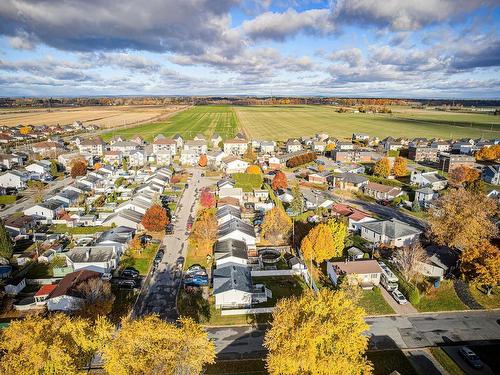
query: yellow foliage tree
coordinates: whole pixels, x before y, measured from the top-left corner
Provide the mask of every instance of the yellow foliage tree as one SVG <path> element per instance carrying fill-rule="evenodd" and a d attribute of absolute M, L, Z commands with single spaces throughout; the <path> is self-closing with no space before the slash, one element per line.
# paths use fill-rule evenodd
<path fill-rule="evenodd" d="M 335 143 L 328 143 L 325 148 L 326 153 L 327 152 L 330 152 L 334 150 L 335 146 Z"/>
<path fill-rule="evenodd" d="M 481 194 L 476 194 L 469 192 L 462 188 L 457 189 L 452 189 L 444 195 L 440 197 L 429 211 L 430 214 L 428 219 L 430 232 L 434 240 L 439 244 L 463 250 L 477 247 L 482 240 L 489 239 L 497 233 L 497 229 L 492 220 L 493 216 L 497 214 L 497 206 L 494 201 Z"/>
<path fill-rule="evenodd" d="M 471 280 L 482 286 L 484 286 L 489 296 L 494 286 L 500 284 L 500 252 L 497 247 L 488 241 L 483 240 L 476 246 L 465 249 L 461 252 L 460 265 L 461 271 Z"/>
<path fill-rule="evenodd" d="M 496 145 L 492 146 L 483 146 L 480 150 L 476 152 L 475 156 L 477 160 L 492 161 L 499 159 L 500 159 L 500 145 Z"/>
<path fill-rule="evenodd" d="M 273 313 L 273 321 L 265 336 L 264 345 L 268 350 L 268 355 L 266 359 L 267 369 L 271 375 L 314 374 L 342 375 L 349 374 L 371 374 L 372 370 L 371 364 L 367 361 L 364 355 L 367 348 L 368 338 L 361 334 L 369 328 L 364 320 L 364 311 L 342 291 L 333 291 L 329 289 L 322 289 L 316 294 L 309 291 L 299 298 L 295 297 L 280 300 Z"/>
<path fill-rule="evenodd" d="M 117 331 L 115 339 L 103 349 L 103 356 L 107 373 L 117 375 L 140 374 L 144 375 L 151 374 L 181 374 L 190 375 L 200 374 L 204 365 L 209 363 L 213 363 L 215 358 L 215 345 L 209 340 L 207 332 L 191 319 L 183 318 L 179 320 L 179 326 L 164 321 L 153 314 L 140 319 L 123 321 L 121 329 Z"/>
<path fill-rule="evenodd" d="M 373 169 L 373 174 L 377 176 L 383 177 L 387 177 L 389 176 L 391 171 L 389 159 L 385 157 L 376 162 Z"/>
<path fill-rule="evenodd" d="M 312 228 L 306 236 L 302 239 L 301 246 L 301 252 L 305 258 L 314 260 L 315 262 L 320 263 L 337 255 L 336 252 L 336 248 L 330 227 L 326 224 L 321 223 Z"/>
<path fill-rule="evenodd" d="M 39 315 L 31 315 L 22 320 L 13 321 L 7 328 L 2 331 L 0 339 L 0 350 L 3 354 L 0 364 L 0 374 L 76 374 L 81 373 L 80 369 L 88 364 L 96 352 L 101 351 L 105 344 L 111 340 L 114 329 L 110 323 L 104 318 L 99 318 L 93 323 L 89 320 L 78 318 L 72 318 L 63 314 L 54 314 L 47 317 Z"/>
<path fill-rule="evenodd" d="M 393 169 L 393 174 L 397 177 L 402 177 L 407 175 L 408 173 L 407 164 L 407 160 L 404 158 L 399 156 L 395 158 Z"/>
<path fill-rule="evenodd" d="M 20 134 L 25 135 L 29 134 L 31 132 L 31 128 L 27 126 L 24 126 L 19 129 Z"/>
<path fill-rule="evenodd" d="M 263 222 L 261 228 L 262 237 L 266 240 L 272 243 L 277 243 L 284 242 L 288 241 L 293 224 L 291 219 L 281 207 L 276 206 L 270 210 L 265 214 Z"/>
<path fill-rule="evenodd" d="M 332 249 L 333 257 L 338 257 L 342 256 L 343 251 L 344 247 L 348 234 L 348 226 L 344 221 L 331 219 L 326 223 L 331 231 L 334 245 Z"/>
<path fill-rule="evenodd" d="M 248 174 L 260 174 L 261 172 L 261 170 L 259 166 L 257 165 L 249 165 L 251 166 L 247 167 L 246 172 Z"/>

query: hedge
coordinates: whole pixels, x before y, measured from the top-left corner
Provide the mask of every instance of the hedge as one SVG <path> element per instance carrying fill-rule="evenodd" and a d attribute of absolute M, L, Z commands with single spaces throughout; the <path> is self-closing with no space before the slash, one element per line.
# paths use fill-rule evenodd
<path fill-rule="evenodd" d="M 418 305 L 420 301 L 420 294 L 418 288 L 412 284 L 408 283 L 407 281 L 400 277 L 399 278 L 399 289 L 412 305 Z"/>
<path fill-rule="evenodd" d="M 286 163 L 287 167 L 292 168 L 314 161 L 317 157 L 316 153 L 312 152 L 309 152 L 302 155 L 295 156 L 289 159 Z"/>

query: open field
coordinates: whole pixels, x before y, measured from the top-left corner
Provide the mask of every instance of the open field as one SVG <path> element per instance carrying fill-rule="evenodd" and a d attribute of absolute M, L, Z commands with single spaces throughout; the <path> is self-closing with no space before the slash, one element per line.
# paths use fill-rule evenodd
<path fill-rule="evenodd" d="M 13 111 L 0 111 L 0 125 L 14 126 L 19 124 L 26 125 L 53 125 L 57 124 L 64 125 L 73 123 L 75 121 L 81 121 L 85 124 L 95 124 L 101 127 L 106 128 L 122 126 L 129 124 L 142 123 L 158 120 L 181 107 L 182 106 L 114 106 L 106 107 L 101 106 L 97 107 L 60 108 L 50 109 L 36 109 Z"/>
<path fill-rule="evenodd" d="M 229 106 L 201 106 L 189 109 L 174 115 L 165 121 L 152 123 L 129 128 L 112 131 L 103 134 L 103 139 L 108 140 L 114 135 L 119 135 L 128 138 L 132 137 L 137 134 L 141 135 L 146 141 L 151 141 L 155 135 L 162 133 L 167 137 L 171 137 L 178 133 L 185 139 L 192 139 L 196 134 L 200 133 L 204 134 L 207 138 L 216 132 L 224 139 L 234 137 L 238 128 L 238 121 L 234 110 Z"/>
<path fill-rule="evenodd" d="M 500 136 L 500 116 L 477 114 L 442 112 L 431 110 L 416 110 L 398 107 L 393 108 L 393 114 L 338 113 L 336 107 L 326 106 L 253 106 L 251 107 L 234 107 L 242 128 L 250 138 L 261 139 L 286 139 L 290 137 L 311 136 L 319 132 L 325 132 L 336 137 L 351 137 L 353 132 L 361 132 L 382 138 L 387 136 L 400 137 L 434 137 L 443 138 L 482 137 L 491 138 Z"/>

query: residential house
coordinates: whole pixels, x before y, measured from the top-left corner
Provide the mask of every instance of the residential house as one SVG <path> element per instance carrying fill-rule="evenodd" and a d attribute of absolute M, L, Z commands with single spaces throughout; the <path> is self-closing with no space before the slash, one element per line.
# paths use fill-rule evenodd
<path fill-rule="evenodd" d="M 238 200 L 240 204 L 243 202 L 243 192 L 242 188 L 223 188 L 218 191 L 219 200 L 220 199 L 230 197 L 230 198 L 234 198 Z"/>
<path fill-rule="evenodd" d="M 450 142 L 444 141 L 435 140 L 431 142 L 430 147 L 435 148 L 440 152 L 450 152 L 451 150 L 451 146 Z"/>
<path fill-rule="evenodd" d="M 75 271 L 83 269 L 101 273 L 111 273 L 117 266 L 120 258 L 116 246 L 109 246 L 98 245 L 94 246 L 78 246 L 63 254 L 67 257 L 67 265 Z"/>
<path fill-rule="evenodd" d="M 110 165 L 117 166 L 121 165 L 123 160 L 122 152 L 118 151 L 108 151 L 104 153 L 103 160 L 106 163 Z"/>
<path fill-rule="evenodd" d="M 342 190 L 356 191 L 360 191 L 367 185 L 369 181 L 367 177 L 365 176 L 353 173 L 341 173 L 336 175 L 333 175 L 332 180 L 332 184 L 336 187 Z"/>
<path fill-rule="evenodd" d="M 332 154 L 333 160 L 338 162 L 345 163 L 356 163 L 369 162 L 375 159 L 376 157 L 375 153 L 372 151 L 360 149 L 347 150 L 343 150 L 335 149 Z"/>
<path fill-rule="evenodd" d="M 255 231 L 253 226 L 239 219 L 234 219 L 222 224 L 219 228 L 217 237 L 219 241 L 230 239 L 244 241 L 249 248 L 255 248 L 256 238 Z"/>
<path fill-rule="evenodd" d="M 421 187 L 427 186 L 431 187 L 434 191 L 438 191 L 444 189 L 447 185 L 447 179 L 439 174 L 437 171 L 424 172 L 416 170 L 411 171 L 410 179 L 411 183 Z"/>
<path fill-rule="evenodd" d="M 51 157 L 53 158 L 65 151 L 64 147 L 61 143 L 48 141 L 42 141 L 44 142 L 39 142 L 32 145 L 32 147 L 33 153 L 38 154 L 44 157 Z"/>
<path fill-rule="evenodd" d="M 114 212 L 117 213 L 124 210 L 129 210 L 133 211 L 138 212 L 143 215 L 151 205 L 151 202 L 149 202 L 145 200 L 138 197 L 135 197 L 122 203 L 117 207 L 116 208 Z"/>
<path fill-rule="evenodd" d="M 52 220 L 56 219 L 57 215 L 63 210 L 63 205 L 60 201 L 54 200 L 52 201 L 47 201 L 43 203 L 36 204 L 24 210 L 23 214 L 27 215 L 34 216 L 38 218 L 42 218 L 50 223 Z"/>
<path fill-rule="evenodd" d="M 159 150 L 159 151 L 155 153 L 156 159 L 156 164 L 160 166 L 170 165 L 172 162 L 172 155 L 170 151 L 164 150 Z"/>
<path fill-rule="evenodd" d="M 307 189 L 305 190 L 301 190 L 301 192 L 305 202 L 305 207 L 307 210 L 311 210 L 322 207 L 323 208 L 330 208 L 334 203 L 333 198 L 329 194 L 316 192 Z"/>
<path fill-rule="evenodd" d="M 69 207 L 74 205 L 78 200 L 80 196 L 81 195 L 77 192 L 73 190 L 68 189 L 60 192 L 47 199 L 46 198 L 46 202 L 50 202 L 55 201 L 61 205 L 63 207 Z"/>
<path fill-rule="evenodd" d="M 255 198 L 262 202 L 262 201 L 266 201 L 269 197 L 269 191 L 266 189 L 255 189 L 253 190 L 254 196 Z"/>
<path fill-rule="evenodd" d="M 268 162 L 269 168 L 274 170 L 278 169 L 278 170 L 282 168 L 283 166 L 283 165 L 279 158 L 275 156 L 271 156 L 273 157 L 269 157 Z"/>
<path fill-rule="evenodd" d="M 426 186 L 416 190 L 415 192 L 415 196 L 414 201 L 417 201 L 420 205 L 422 207 L 428 207 L 431 201 L 435 199 L 437 195 L 432 188 Z"/>
<path fill-rule="evenodd" d="M 352 138 L 353 141 L 365 141 L 369 140 L 370 136 L 368 134 L 364 133 L 353 133 Z"/>
<path fill-rule="evenodd" d="M 261 141 L 260 144 L 260 152 L 263 153 L 271 154 L 274 153 L 276 145 L 276 142 L 274 141 Z"/>
<path fill-rule="evenodd" d="M 224 158 L 223 157 L 221 167 L 223 171 L 227 174 L 240 173 L 244 173 L 248 167 L 249 163 L 237 157 L 233 156 L 229 156 Z"/>
<path fill-rule="evenodd" d="M 94 137 L 96 138 L 89 139 L 82 141 L 78 147 L 81 154 L 82 153 L 88 153 L 94 156 L 103 156 L 106 149 L 106 145 L 104 141 L 99 137 Z"/>
<path fill-rule="evenodd" d="M 408 152 L 408 158 L 417 162 L 437 162 L 438 158 L 439 150 L 436 148 L 425 146 L 410 145 Z"/>
<path fill-rule="evenodd" d="M 136 231 L 132 228 L 127 227 L 119 226 L 106 231 L 102 232 L 96 240 L 96 244 L 103 246 L 113 246 L 116 248 L 119 255 L 122 255 L 125 251 L 129 242 L 133 237 Z"/>
<path fill-rule="evenodd" d="M 385 200 L 392 200 L 403 193 L 402 189 L 399 187 L 385 185 L 372 182 L 368 182 L 363 189 L 365 194 L 372 197 L 376 199 Z"/>
<path fill-rule="evenodd" d="M 32 163 L 25 167 L 26 170 L 33 173 L 40 175 L 50 174 L 51 165 L 50 161 L 41 160 L 43 161 L 41 161 L 36 162 Z"/>
<path fill-rule="evenodd" d="M 184 145 L 184 151 L 192 151 L 196 152 L 197 156 L 201 155 L 202 154 L 206 154 L 208 149 L 207 146 L 207 142 L 204 140 L 199 140 L 194 139 L 196 140 L 188 140 Z"/>
<path fill-rule="evenodd" d="M 221 166 L 223 158 L 227 156 L 226 155 L 223 151 L 219 150 L 215 150 L 213 151 L 208 151 L 206 155 L 207 155 L 207 166 L 211 168 L 218 168 Z"/>
<path fill-rule="evenodd" d="M 0 187 L 22 189 L 26 188 L 29 177 L 28 173 L 15 170 L 10 170 L 0 175 Z"/>
<path fill-rule="evenodd" d="M 497 165 L 493 165 L 485 166 L 482 170 L 482 171 L 481 175 L 483 180 L 488 183 L 496 185 L 500 185 L 500 167 L 497 163 Z"/>
<path fill-rule="evenodd" d="M 302 144 L 296 139 L 291 139 L 287 141 L 285 145 L 287 154 L 288 153 L 293 153 L 302 151 Z"/>
<path fill-rule="evenodd" d="M 134 142 L 128 141 L 118 141 L 120 142 L 116 142 L 110 146 L 110 150 L 112 151 L 116 151 L 121 152 L 123 156 L 128 156 L 133 152 L 138 149 L 138 144 Z"/>
<path fill-rule="evenodd" d="M 350 142 L 341 141 L 336 143 L 336 150 L 341 151 L 345 151 L 354 150 L 355 148 L 353 143 L 351 142 Z"/>
<path fill-rule="evenodd" d="M 218 133 L 215 133 L 211 136 L 210 141 L 213 147 L 218 147 L 218 146 L 223 139 L 222 138 Z"/>
<path fill-rule="evenodd" d="M 382 145 L 385 151 L 398 151 L 403 148 L 403 143 L 399 140 L 397 140 L 391 137 L 387 137 L 380 142 L 380 145 Z"/>
<path fill-rule="evenodd" d="M 225 154 L 230 155 L 237 155 L 242 156 L 246 152 L 248 148 L 248 144 L 246 140 L 237 139 L 233 139 L 231 140 L 226 140 L 224 143 L 223 149 Z"/>
<path fill-rule="evenodd" d="M 216 268 L 213 272 L 213 293 L 215 297 L 215 305 L 217 309 L 226 308 L 233 308 L 252 307 L 254 288 L 252 282 L 250 267 L 234 263 L 226 263 L 221 267 Z"/>
<path fill-rule="evenodd" d="M 240 208 L 240 201 L 237 199 L 232 197 L 228 197 L 220 198 L 219 196 L 219 200 L 217 202 L 217 206 L 218 208 L 226 206 L 231 206 L 235 208 Z"/>
<path fill-rule="evenodd" d="M 36 227 L 37 223 L 36 219 L 32 216 L 22 214 L 21 216 L 16 215 L 12 215 L 6 218 L 4 222 L 5 227 L 9 234 L 14 238 L 20 235 L 23 236 L 28 234 L 32 230 Z"/>
<path fill-rule="evenodd" d="M 23 161 L 22 157 L 16 154 L 10 154 L 0 153 L 0 166 L 4 166 L 7 169 L 11 169 L 17 166 L 21 166 L 23 165 Z"/>
<path fill-rule="evenodd" d="M 200 155 L 197 150 L 193 149 L 187 149 L 189 150 L 184 149 L 181 153 L 180 158 L 179 160 L 182 165 L 188 165 L 193 166 L 198 164 Z"/>
<path fill-rule="evenodd" d="M 384 244 L 389 246 L 398 247 L 409 245 L 418 239 L 422 231 L 412 226 L 393 218 L 394 219 L 370 222 L 361 224 L 361 237 L 369 242 L 377 244 Z"/>
<path fill-rule="evenodd" d="M 60 164 L 68 171 L 72 170 L 71 169 L 72 163 L 76 160 L 84 160 L 86 161 L 88 166 L 92 167 L 93 165 L 94 156 L 89 153 L 86 152 L 82 153 L 78 152 L 74 152 L 72 153 L 67 153 L 59 155 L 57 159 L 59 164 Z"/>
<path fill-rule="evenodd" d="M 324 171 L 322 172 L 312 173 L 307 176 L 308 180 L 310 183 L 319 184 L 325 185 L 333 182 L 333 173 L 330 171 Z"/>
<path fill-rule="evenodd" d="M 348 222 L 348 230 L 355 232 L 360 232 L 361 228 L 361 224 L 369 222 L 376 221 L 376 219 L 371 216 L 367 213 L 356 208 L 343 204 L 338 203 L 338 204 L 333 205 L 331 211 L 334 216 L 347 218 Z"/>
<path fill-rule="evenodd" d="M 248 264 L 248 253 L 246 243 L 242 241 L 230 239 L 222 241 L 217 241 L 214 247 L 214 256 L 217 268 L 221 268 L 221 266 L 231 263 L 240 265 L 245 266 Z"/>
<path fill-rule="evenodd" d="M 382 270 L 379 264 L 376 260 L 360 260 L 356 261 L 334 262 L 327 262 L 327 273 L 332 282 L 336 285 L 338 284 L 341 277 L 346 277 L 347 282 L 351 285 L 358 285 L 365 289 L 370 289 L 379 286 Z"/>
<path fill-rule="evenodd" d="M 321 153 L 325 152 L 326 148 L 326 143 L 321 141 L 314 141 L 312 144 L 312 150 L 317 153 Z"/>
<path fill-rule="evenodd" d="M 77 288 L 80 284 L 89 280 L 102 277 L 100 273 L 89 270 L 82 269 L 68 274 L 64 277 L 50 293 L 46 299 L 46 301 L 48 311 L 58 311 L 71 312 L 80 309 L 82 303 L 84 298 Z"/>
<path fill-rule="evenodd" d="M 138 229 L 141 227 L 141 222 L 143 214 L 137 211 L 128 209 L 124 209 L 114 213 L 108 216 L 103 220 L 102 225 L 107 226 L 124 226 L 129 228 Z"/>
<path fill-rule="evenodd" d="M 48 298 L 53 291 L 57 288 L 57 284 L 49 284 L 45 285 L 42 285 L 40 289 L 36 292 L 34 296 L 36 306 L 37 305 L 45 305 Z"/>
<path fill-rule="evenodd" d="M 198 135 L 197 133 L 193 139 L 195 141 L 201 141 L 206 142 L 206 138 L 205 137 L 202 133 L 198 133 Z"/>
<path fill-rule="evenodd" d="M 152 144 L 153 150 L 153 154 L 158 155 L 159 152 L 162 151 L 170 153 L 171 156 L 174 156 L 177 152 L 177 144 L 175 140 L 171 139 L 165 139 L 167 138 L 163 139 L 159 139 L 153 142 Z"/>
<path fill-rule="evenodd" d="M 475 165 L 475 159 L 473 156 L 465 155 L 461 155 L 441 153 L 439 156 L 439 170 L 445 172 L 449 172 L 453 169 L 460 166 L 465 166 L 473 168 Z"/>
<path fill-rule="evenodd" d="M 124 138 L 119 135 L 114 135 L 110 140 L 110 142 L 109 140 L 110 145 L 114 145 L 115 143 L 124 141 Z"/>
<path fill-rule="evenodd" d="M 241 219 L 241 212 L 240 208 L 236 208 L 232 206 L 226 205 L 221 207 L 217 208 L 216 217 L 218 226 L 220 226 L 234 219 Z"/>
<path fill-rule="evenodd" d="M 178 150 L 183 149 L 184 144 L 184 140 L 178 133 L 171 138 L 176 142 L 177 148 Z"/>
<path fill-rule="evenodd" d="M 217 186 L 218 190 L 225 189 L 231 189 L 235 187 L 235 184 L 234 180 L 227 178 L 223 179 L 222 179 L 217 182 Z"/>
<path fill-rule="evenodd" d="M 130 139 L 130 141 L 135 143 L 140 146 L 144 145 L 145 142 L 143 138 L 139 135 L 136 135 Z"/>
<path fill-rule="evenodd" d="M 132 167 L 141 167 L 145 165 L 147 160 L 146 153 L 142 150 L 135 150 L 130 153 L 129 160 L 129 165 Z"/>

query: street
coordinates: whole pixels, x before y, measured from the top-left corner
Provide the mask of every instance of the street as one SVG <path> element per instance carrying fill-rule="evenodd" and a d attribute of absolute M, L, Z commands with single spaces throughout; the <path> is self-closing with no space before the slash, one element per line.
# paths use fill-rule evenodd
<path fill-rule="evenodd" d="M 23 192 L 23 197 L 19 201 L 5 209 L 0 212 L 0 217 L 3 218 L 8 216 L 17 212 L 21 212 L 33 205 L 35 197 L 33 193 L 28 189 Z M 43 193 L 45 197 L 49 196 L 54 190 L 61 189 L 67 186 L 74 181 L 71 177 L 66 177 L 64 179 L 49 183 Z"/>
<path fill-rule="evenodd" d="M 471 311 L 456 313 L 431 313 L 402 316 L 381 317 L 367 318 L 366 322 L 370 327 L 368 334 L 370 338 L 369 349 L 418 349 L 431 346 L 446 345 L 455 345 L 459 343 L 481 343 L 500 339 L 500 326 L 497 322 L 499 316 L 497 311 Z M 234 327 L 218 327 L 208 328 L 210 338 L 214 340 L 218 357 L 222 359 L 256 358 L 262 357 L 265 352 L 262 346 L 266 325 L 262 325 L 255 327 L 244 326 Z"/>
<path fill-rule="evenodd" d="M 195 191 L 208 186 L 214 182 L 208 178 L 201 177 L 201 170 L 197 169 L 188 170 L 194 174 L 189 181 L 189 187 L 184 190 L 175 213 L 176 217 L 173 234 L 164 236 L 161 244 L 165 251 L 162 261 L 152 275 L 148 275 L 132 314 L 133 317 L 156 313 L 163 319 L 174 321 L 179 317 L 176 308 L 176 300 L 178 291 L 182 277 L 182 270 L 176 266 L 176 262 L 179 257 L 186 257 L 187 252 L 188 236 L 186 233 L 186 228 L 189 216 L 196 217 L 197 201 L 195 197 Z"/>

